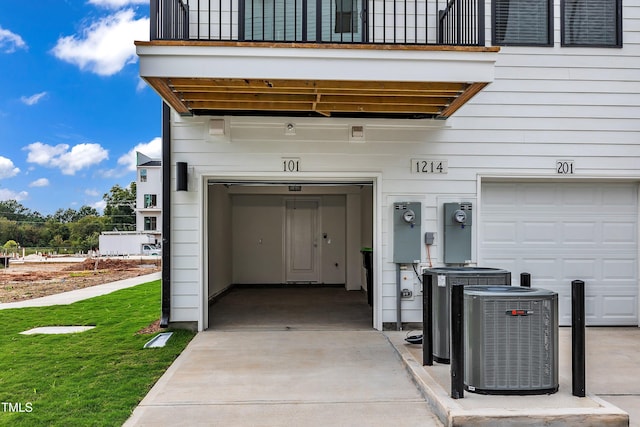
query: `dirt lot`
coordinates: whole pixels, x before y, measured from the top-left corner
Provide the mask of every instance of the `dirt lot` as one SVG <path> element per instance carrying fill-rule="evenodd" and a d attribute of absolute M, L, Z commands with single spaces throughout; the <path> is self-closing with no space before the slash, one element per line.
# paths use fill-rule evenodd
<path fill-rule="evenodd" d="M 160 261 L 114 259 L 110 258 L 89 258 L 81 262 L 62 262 L 58 261 L 30 262 L 11 262 L 9 268 L 0 269 L 0 303 L 25 300 L 83 288 L 161 271 Z"/>

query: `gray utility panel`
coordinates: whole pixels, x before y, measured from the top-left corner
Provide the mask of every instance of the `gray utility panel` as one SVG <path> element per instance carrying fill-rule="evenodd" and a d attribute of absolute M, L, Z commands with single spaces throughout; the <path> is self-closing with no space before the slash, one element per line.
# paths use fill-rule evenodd
<path fill-rule="evenodd" d="M 422 242 L 421 233 L 421 202 L 396 202 L 393 208 L 393 234 L 394 238 L 393 257 L 394 263 L 399 264 L 415 264 L 420 262 Z"/>
<path fill-rule="evenodd" d="M 553 393 L 558 390 L 558 293 L 542 289 L 519 287 L 487 286 L 469 286 L 464 288 L 464 340 L 465 352 L 464 378 L 465 388 L 469 391 L 485 394 L 542 394 Z"/>
<path fill-rule="evenodd" d="M 433 355 L 435 360 L 441 363 L 449 363 L 450 355 L 450 339 L 451 321 L 450 317 L 451 289 L 454 284 L 471 285 L 511 286 L 511 272 L 496 268 L 470 267 L 440 267 L 426 270 L 424 275 L 432 275 L 433 317 L 432 321 L 433 331 Z"/>
<path fill-rule="evenodd" d="M 444 203 L 444 264 L 463 264 L 468 263 L 471 259 L 472 237 L 473 213 L 471 202 L 463 202 L 459 203 Z"/>

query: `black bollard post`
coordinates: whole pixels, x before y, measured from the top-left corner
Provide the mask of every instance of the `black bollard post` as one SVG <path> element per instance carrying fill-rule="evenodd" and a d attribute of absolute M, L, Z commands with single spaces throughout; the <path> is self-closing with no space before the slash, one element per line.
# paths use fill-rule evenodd
<path fill-rule="evenodd" d="M 464 398 L 464 337 L 463 333 L 464 317 L 463 309 L 464 301 L 464 285 L 460 284 L 454 284 L 451 289 L 451 335 L 450 356 L 451 378 L 451 397 L 455 399 Z"/>
<path fill-rule="evenodd" d="M 523 287 L 530 288 L 531 286 L 531 275 L 530 273 L 522 272 L 520 276 L 520 286 Z"/>
<path fill-rule="evenodd" d="M 585 283 L 579 279 L 572 281 L 572 395 L 579 397 L 586 397 L 585 357 Z"/>
<path fill-rule="evenodd" d="M 432 299 L 433 291 L 432 286 L 433 278 L 431 274 L 423 274 L 423 352 L 423 365 L 432 366 L 433 364 L 433 304 Z"/>

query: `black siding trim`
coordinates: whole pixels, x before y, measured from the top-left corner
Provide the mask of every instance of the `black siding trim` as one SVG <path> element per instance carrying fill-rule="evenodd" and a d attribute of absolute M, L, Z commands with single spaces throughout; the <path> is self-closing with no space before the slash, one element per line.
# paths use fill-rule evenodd
<path fill-rule="evenodd" d="M 162 263 L 161 316 L 160 326 L 164 328 L 168 327 L 169 323 L 171 304 L 171 222 L 171 193 L 170 189 L 171 175 L 171 136 L 170 117 L 171 111 L 169 106 L 164 101 L 162 104 L 162 208 L 163 217 L 162 226 Z"/>

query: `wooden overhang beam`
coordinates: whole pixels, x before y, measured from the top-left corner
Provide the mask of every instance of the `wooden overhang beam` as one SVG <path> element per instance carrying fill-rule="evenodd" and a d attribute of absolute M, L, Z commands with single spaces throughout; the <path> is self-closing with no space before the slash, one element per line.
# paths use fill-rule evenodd
<path fill-rule="evenodd" d="M 158 92 L 165 102 L 171 106 L 175 111 L 183 115 L 192 113 L 189 108 L 172 89 L 168 83 L 168 80 L 164 78 L 152 77 L 146 77 L 145 80 Z"/>
<path fill-rule="evenodd" d="M 485 87 L 487 83 L 429 82 L 322 81 L 251 79 L 177 78 L 146 77 L 147 82 L 157 91 L 174 110 L 181 114 L 191 114 L 198 111 L 205 111 L 314 112 L 328 116 L 334 113 L 349 114 L 359 114 L 368 113 L 397 115 L 406 114 L 428 115 L 440 118 L 447 118 Z"/>

